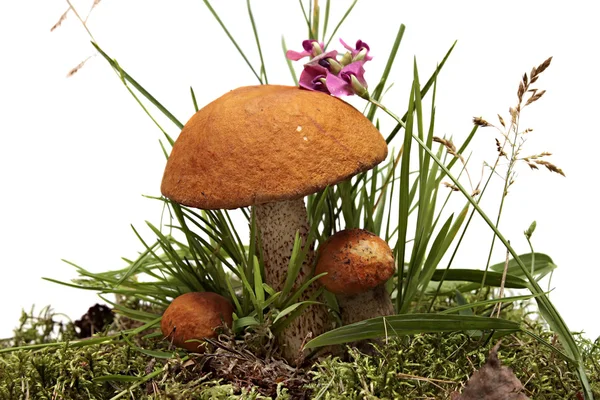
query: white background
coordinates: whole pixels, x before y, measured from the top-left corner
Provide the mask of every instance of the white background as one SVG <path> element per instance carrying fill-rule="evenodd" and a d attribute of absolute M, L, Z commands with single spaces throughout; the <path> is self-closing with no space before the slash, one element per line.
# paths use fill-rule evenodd
<path fill-rule="evenodd" d="M 9 337 L 23 307 L 50 305 L 76 319 L 98 300 L 97 295 L 43 281 L 42 276 L 68 280 L 76 277 L 75 270 L 60 260 L 67 259 L 95 272 L 124 267 L 121 256 L 132 258 L 143 248 L 128 225 L 132 224 L 151 239 L 143 221 L 159 223 L 161 204 L 142 195 L 158 195 L 164 160 L 158 141 L 163 137 L 102 58 L 95 55 L 88 36 L 72 12 L 57 30 L 49 32 L 67 7 L 66 1 L 0 2 L 0 178 L 1 248 L 0 337 Z M 548 253 L 559 267 L 553 276 L 551 298 L 573 330 L 585 330 L 590 338 L 600 335 L 600 321 L 597 316 L 599 268 L 597 258 L 599 213 L 596 206 L 598 129 L 598 40 L 600 33 L 592 2 L 576 1 L 567 3 L 507 1 L 417 2 L 361 0 L 331 45 L 338 50 L 337 37 L 353 44 L 359 38 L 370 44 L 374 58 L 365 68 L 373 87 L 383 68 L 400 22 L 408 26 L 390 80 L 396 83 L 384 101 L 388 107 L 400 114 L 405 110 L 415 55 L 424 81 L 454 41 L 459 43 L 440 77 L 437 102 L 436 135 L 453 136 L 459 144 L 472 128 L 471 117 L 482 116 L 494 123 L 498 112 L 508 119 L 507 108 L 515 102 L 519 78 L 550 56 L 555 56 L 550 67 L 541 77 L 537 87 L 548 90 L 546 96 L 524 113 L 522 127 L 534 127 L 523 153 L 554 152 L 551 160 L 565 171 L 567 178 L 543 170 L 531 171 L 523 164 L 506 203 L 501 229 L 521 253 L 529 250 L 521 232 L 535 219 L 539 225 L 532 240 L 537 251 Z M 91 14 L 88 25 L 98 43 L 184 123 L 194 113 L 188 87 L 194 86 L 200 107 L 234 87 L 258 83 L 201 1 L 103 0 Z M 270 83 L 292 84 L 279 44 L 283 33 L 290 48 L 299 50 L 306 31 L 297 1 L 256 1 L 252 3 L 265 56 Z M 257 69 L 258 59 L 244 1 L 214 1 L 214 6 Z M 484 267 L 492 234 L 477 220 L 454 266 L 477 268 Z M 479 180 L 483 160 L 495 160 L 494 130 L 480 130 L 472 146 L 471 175 Z M 490 215 L 496 215 L 498 190 L 482 203 Z M 350 2 L 335 0 L 331 20 L 337 21 Z M 67 72 L 89 56 L 93 56 L 75 76 L 66 79 Z M 73 3 L 84 17 L 92 2 L 80 1 Z M 179 132 L 171 123 L 158 119 L 173 137 Z M 505 255 L 499 245 L 493 261 L 501 261 Z M 391 124 L 384 120 L 384 135 Z"/>

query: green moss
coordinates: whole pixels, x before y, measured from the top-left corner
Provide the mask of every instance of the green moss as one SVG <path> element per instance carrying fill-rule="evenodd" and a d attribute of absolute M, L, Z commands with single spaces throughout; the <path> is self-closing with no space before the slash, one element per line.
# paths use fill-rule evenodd
<path fill-rule="evenodd" d="M 465 334 L 424 334 L 400 338 L 390 338 L 387 344 L 370 347 L 369 355 L 352 348 L 343 361 L 340 357 L 328 357 L 315 364 L 303 377 L 304 385 L 301 389 L 286 387 L 286 379 L 271 387 L 247 385 L 214 378 L 218 375 L 210 369 L 210 359 L 194 354 L 183 358 L 176 355 L 168 359 L 156 358 L 157 353 L 146 354 L 124 341 L 117 339 L 106 344 L 96 344 L 79 347 L 68 347 L 75 331 L 70 324 L 62 325 L 53 321 L 53 314 L 47 310 L 41 315 L 24 314 L 12 340 L 4 342 L 1 347 L 67 340 L 63 345 L 35 350 L 14 350 L 0 353 L 0 399 L 109 399 L 121 393 L 124 398 L 149 399 L 167 399 L 190 398 L 213 400 L 254 399 L 276 399 L 285 400 L 301 398 L 354 399 L 441 398 L 460 388 L 474 371 L 484 363 L 490 348 L 497 339 L 486 342 L 487 337 L 471 337 Z M 524 384 L 529 396 L 536 399 L 576 399 L 580 388 L 578 379 L 567 363 L 548 347 L 527 335 L 504 336 L 499 352 L 502 363 L 511 368 Z M 595 395 L 600 396 L 600 340 L 593 342 L 579 337 L 579 341 Z M 529 329 L 555 345 L 559 344 L 540 322 L 530 320 L 521 308 L 507 312 L 506 317 L 524 321 Z M 150 350 L 166 351 L 165 342 L 158 339 L 146 339 L 139 337 L 135 344 Z"/>
<path fill-rule="evenodd" d="M 484 364 L 491 344 L 480 347 L 481 343 L 463 334 L 421 334 L 408 339 L 394 338 L 385 346 L 378 349 L 375 356 L 365 354 L 354 349 L 349 351 L 350 361 L 343 361 L 338 358 L 329 358 L 316 365 L 311 372 L 313 378 L 309 387 L 325 399 L 384 399 L 407 398 L 444 398 L 454 391 L 459 391 L 472 373 Z M 570 371 L 567 363 L 552 354 L 550 350 L 527 336 L 504 337 L 500 351 L 500 357 L 503 364 L 513 369 L 517 377 L 524 383 L 528 396 L 537 399 L 575 399 L 580 387 L 577 375 Z M 597 370 L 593 373 L 590 367 L 592 385 L 596 395 L 600 395 L 600 376 Z M 599 355 L 596 347 L 596 363 Z"/>
<path fill-rule="evenodd" d="M 366 354 L 355 349 L 349 350 L 349 360 L 343 361 L 338 357 L 326 359 L 314 366 L 311 372 L 312 382 L 308 385 L 319 399 L 384 399 L 407 398 L 444 398 L 454 391 L 459 391 L 474 371 L 483 365 L 491 348 L 498 341 L 494 338 L 485 344 L 484 338 L 471 337 L 462 333 L 448 334 L 421 334 L 410 337 L 391 338 L 386 345 L 374 346 L 373 354 Z M 576 399 L 581 389 L 578 377 L 568 364 L 551 349 L 528 335 L 518 334 L 502 338 L 499 354 L 501 362 L 512 369 L 519 380 L 524 383 L 527 395 L 534 399 Z M 600 338 L 594 342 L 577 335 L 595 396 L 600 396 Z M 543 324 L 528 318 L 521 308 L 508 313 L 505 317 L 526 322 L 529 329 L 550 343 L 558 347 L 558 342 L 552 333 L 547 331 Z"/>

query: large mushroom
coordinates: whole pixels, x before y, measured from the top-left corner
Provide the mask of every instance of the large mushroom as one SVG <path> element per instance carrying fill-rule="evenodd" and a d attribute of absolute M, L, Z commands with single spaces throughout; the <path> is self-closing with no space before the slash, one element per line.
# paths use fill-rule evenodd
<path fill-rule="evenodd" d="M 388 147 L 380 133 L 364 115 L 344 101 L 323 93 L 276 85 L 242 87 L 229 92 L 198 111 L 186 124 L 174 145 L 166 166 L 161 188 L 163 195 L 181 204 L 202 209 L 232 209 L 249 206 L 254 207 L 264 260 L 265 282 L 278 291 L 283 288 L 297 230 L 305 246 L 309 229 L 306 210 L 303 198 L 369 169 L 385 159 Z M 329 330 L 330 324 L 326 307 L 313 305 L 287 327 L 278 338 L 285 359 L 293 362 L 301 353 L 302 343 L 310 333 L 313 337 Z M 312 273 L 314 253 L 311 248 L 300 270 L 294 289 Z M 313 284 L 301 300 L 309 298 L 318 289 Z"/>
<path fill-rule="evenodd" d="M 385 286 L 386 281 L 392 277 L 395 271 L 395 264 L 392 251 L 389 246 L 384 240 L 372 233 L 361 229 L 351 229 L 340 231 L 330 237 L 319 247 L 315 274 L 328 273 L 318 280 L 327 290 L 335 294 L 339 305 L 342 322 L 345 325 L 372 318 L 394 314 L 393 304 Z"/>

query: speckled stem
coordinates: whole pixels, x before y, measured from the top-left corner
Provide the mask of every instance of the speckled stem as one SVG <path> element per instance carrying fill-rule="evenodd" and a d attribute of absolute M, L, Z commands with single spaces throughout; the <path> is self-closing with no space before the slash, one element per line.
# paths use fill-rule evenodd
<path fill-rule="evenodd" d="M 347 325 L 367 319 L 394 314 L 394 309 L 390 297 L 385 288 L 385 285 L 382 284 L 367 292 L 355 295 L 337 295 L 338 303 L 340 310 L 341 317 L 343 325 Z"/>
<path fill-rule="evenodd" d="M 292 253 L 296 232 L 298 231 L 304 246 L 307 239 L 309 231 L 306 208 L 303 199 L 269 203 L 255 206 L 257 226 L 261 238 L 264 261 L 265 282 L 278 291 L 282 290 L 286 279 L 289 261 Z M 299 358 L 302 344 L 310 333 L 313 338 L 327 331 L 330 326 L 329 317 L 326 307 L 317 305 L 311 305 L 283 331 L 278 338 L 284 358 L 293 363 Z M 312 247 L 308 252 L 294 285 L 295 290 L 313 271 L 314 252 Z M 318 289 L 317 285 L 313 285 L 305 291 L 300 300 L 306 300 Z"/>

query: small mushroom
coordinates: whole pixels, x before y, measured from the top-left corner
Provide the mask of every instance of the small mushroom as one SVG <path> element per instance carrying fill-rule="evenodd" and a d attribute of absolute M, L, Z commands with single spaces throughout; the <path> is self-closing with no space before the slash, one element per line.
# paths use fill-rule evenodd
<path fill-rule="evenodd" d="M 245 86 L 230 91 L 198 111 L 185 125 L 174 145 L 166 166 L 161 186 L 162 195 L 178 203 L 202 209 L 231 209 L 250 206 L 254 208 L 264 262 L 264 281 L 276 291 L 283 290 L 295 236 L 298 231 L 303 245 L 307 245 L 309 227 L 304 197 L 370 169 L 386 158 L 387 144 L 381 134 L 363 114 L 347 103 L 325 93 L 278 85 Z M 315 337 L 327 331 L 331 325 L 326 307 L 318 305 L 311 305 L 277 337 L 284 358 L 293 363 L 301 355 L 302 345 L 309 336 Z M 293 287 L 297 289 L 313 272 L 314 253 L 310 248 Z M 309 299 L 319 287 L 312 285 L 304 293 L 300 301 Z"/>
<path fill-rule="evenodd" d="M 327 274 L 318 280 L 329 291 L 335 294 L 339 304 L 342 322 L 345 325 L 372 318 L 394 314 L 393 305 L 385 287 L 385 282 L 394 274 L 395 266 L 392 251 L 386 242 L 372 233 L 361 229 L 351 229 L 338 232 L 329 238 L 319 247 L 317 263 L 315 273 L 320 274 L 326 272 Z"/>
<path fill-rule="evenodd" d="M 216 337 L 218 328 L 224 325 L 231 326 L 232 322 L 233 307 L 230 301 L 221 295 L 210 292 L 191 292 L 176 297 L 163 314 L 161 322 L 161 330 L 164 336 L 172 341 L 175 346 L 195 352 L 204 352 L 206 346 L 197 340 Z"/>

